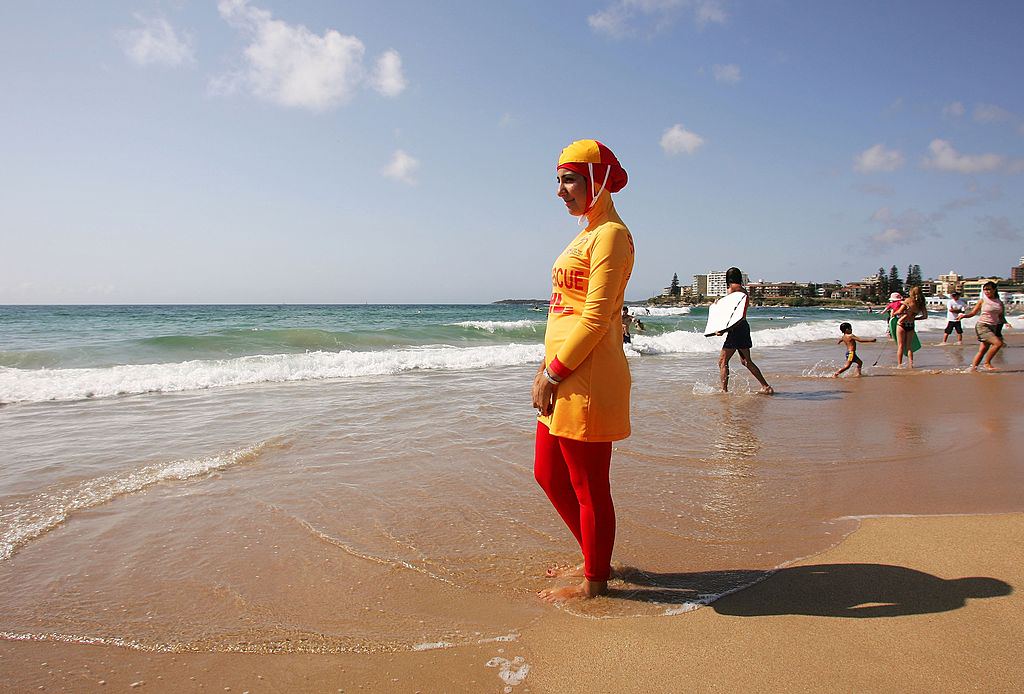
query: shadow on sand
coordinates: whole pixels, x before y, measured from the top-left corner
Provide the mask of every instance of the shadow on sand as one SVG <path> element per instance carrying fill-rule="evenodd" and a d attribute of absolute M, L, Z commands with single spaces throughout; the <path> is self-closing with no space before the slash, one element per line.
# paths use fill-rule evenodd
<path fill-rule="evenodd" d="M 809 400 L 814 401 L 840 399 L 842 395 L 850 391 L 842 390 L 826 390 L 822 391 L 777 391 L 770 397 L 777 399 Z"/>
<path fill-rule="evenodd" d="M 617 585 L 612 593 L 616 598 L 679 605 L 705 602 L 713 596 L 744 586 L 748 587 L 716 600 L 709 606 L 720 614 L 735 616 L 795 615 L 860 618 L 891 617 L 949 611 L 965 607 L 967 599 L 1005 596 L 1013 593 L 1013 587 L 1004 581 L 988 577 L 968 577 L 948 580 L 906 567 L 878 564 L 821 564 L 785 568 L 775 571 L 740 570 L 692 573 L 652 573 L 629 567 L 619 571 L 625 586 Z"/>

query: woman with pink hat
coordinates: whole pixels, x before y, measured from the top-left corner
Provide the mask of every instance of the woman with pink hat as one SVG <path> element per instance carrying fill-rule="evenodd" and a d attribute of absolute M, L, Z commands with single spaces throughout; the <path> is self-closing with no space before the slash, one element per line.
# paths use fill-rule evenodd
<path fill-rule="evenodd" d="M 612 442 L 629 437 L 630 371 L 623 351 L 619 316 L 634 260 L 633 239 L 614 208 L 611 195 L 626 186 L 627 174 L 609 148 L 595 140 L 579 140 L 562 150 L 557 166 L 558 194 L 570 215 L 578 217 L 583 228 L 556 258 L 552 271 L 552 291 L 545 336 L 545 358 L 532 387 L 533 406 L 539 410 L 535 447 L 535 477 L 578 543 L 583 555 L 583 566 L 550 568 L 548 577 L 582 577 L 580 584 L 543 590 L 538 593 L 546 601 L 596 597 L 607 591 L 615 533 L 615 516 L 609 482 Z"/>

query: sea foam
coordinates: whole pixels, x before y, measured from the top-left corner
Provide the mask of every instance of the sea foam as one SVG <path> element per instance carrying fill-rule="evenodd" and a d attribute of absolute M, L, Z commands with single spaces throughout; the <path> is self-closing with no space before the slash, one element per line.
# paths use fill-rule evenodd
<path fill-rule="evenodd" d="M 536 331 L 538 325 L 543 324 L 539 322 L 528 320 L 518 320 L 514 321 L 464 321 L 451 324 L 455 326 L 483 330 L 493 334 L 500 331 L 507 331 L 529 329 Z"/>
<path fill-rule="evenodd" d="M 103 368 L 50 369 L 31 370 L 0 367 L 0 403 L 72 400 L 154 392 L 172 392 L 271 382 L 289 382 L 397 374 L 413 370 L 465 370 L 517 365 L 540 361 L 545 353 L 541 345 L 508 344 L 495 346 L 457 347 L 444 346 L 370 351 L 310 352 L 302 354 L 257 355 L 224 360 L 198 360 L 175 363 L 125 365 Z"/>
<path fill-rule="evenodd" d="M 788 324 L 779 323 L 782 327 L 765 327 L 765 321 L 757 320 L 752 325 L 752 342 L 755 349 L 761 347 L 783 347 L 800 343 L 828 340 L 838 340 L 841 335 L 838 329 L 839 321 L 829 320 L 819 320 Z M 657 335 L 633 335 L 633 349 L 643 355 L 683 353 L 705 353 L 718 352 L 725 340 L 724 336 L 705 337 L 699 331 L 675 331 Z M 881 340 L 889 336 L 886 320 L 850 320 L 854 333 L 860 337 L 874 337 Z M 947 321 L 942 317 L 917 321 L 918 330 L 925 332 L 941 330 Z"/>
<path fill-rule="evenodd" d="M 10 558 L 18 549 L 34 539 L 59 526 L 74 512 L 95 507 L 126 495 L 138 492 L 160 482 L 169 481 L 183 481 L 207 475 L 255 459 L 266 446 L 268 442 L 261 442 L 250 446 L 207 457 L 177 460 L 140 467 L 120 474 L 103 476 L 86 480 L 72 487 L 45 492 L 19 503 L 0 509 L 0 561 Z"/>
<path fill-rule="evenodd" d="M 691 312 L 691 307 L 686 306 L 680 307 L 652 307 L 633 306 L 628 307 L 630 315 L 639 316 L 665 316 L 686 315 Z"/>

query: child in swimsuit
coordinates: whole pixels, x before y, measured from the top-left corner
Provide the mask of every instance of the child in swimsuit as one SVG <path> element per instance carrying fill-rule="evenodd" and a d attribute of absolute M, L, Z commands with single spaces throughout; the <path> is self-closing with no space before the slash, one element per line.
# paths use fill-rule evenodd
<path fill-rule="evenodd" d="M 846 345 L 847 351 L 847 360 L 845 365 L 833 374 L 834 379 L 849 369 L 852 365 L 856 364 L 856 376 L 862 376 L 862 371 L 863 361 L 856 355 L 856 344 L 859 342 L 876 342 L 876 338 L 860 338 L 854 335 L 852 329 L 852 324 L 845 322 L 840 324 L 839 328 L 843 336 L 838 342 Z"/>

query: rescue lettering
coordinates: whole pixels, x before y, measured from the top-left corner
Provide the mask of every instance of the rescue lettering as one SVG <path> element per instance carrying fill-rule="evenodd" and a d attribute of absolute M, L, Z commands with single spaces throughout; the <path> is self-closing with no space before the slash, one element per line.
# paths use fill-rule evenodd
<path fill-rule="evenodd" d="M 587 277 L 582 269 L 575 269 L 555 268 L 552 273 L 552 285 L 557 288 L 571 290 L 584 291 L 586 288 Z"/>

